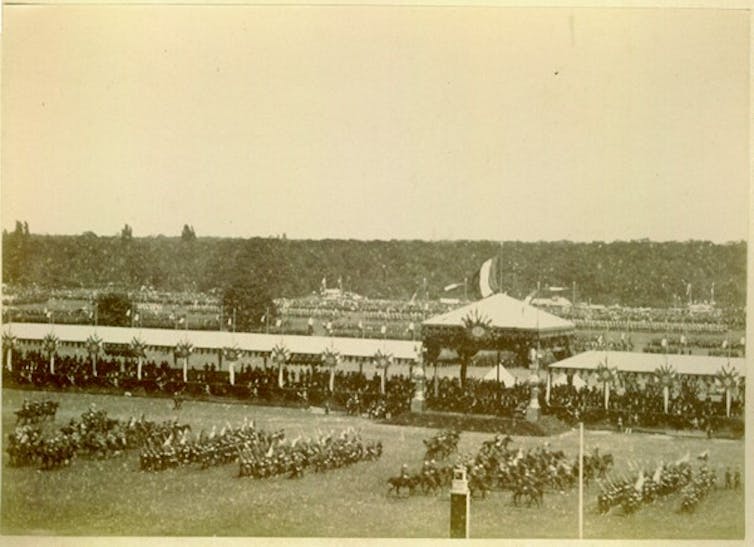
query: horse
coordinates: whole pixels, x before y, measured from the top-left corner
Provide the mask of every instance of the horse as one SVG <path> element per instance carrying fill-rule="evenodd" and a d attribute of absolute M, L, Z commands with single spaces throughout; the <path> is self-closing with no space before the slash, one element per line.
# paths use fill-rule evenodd
<path fill-rule="evenodd" d="M 398 497 L 399 496 L 402 488 L 407 488 L 409 496 L 413 494 L 419 481 L 419 478 L 415 476 L 398 476 L 389 478 L 387 481 L 389 485 L 388 494 L 394 491 Z"/>
<path fill-rule="evenodd" d="M 543 502 L 543 489 L 530 483 L 524 483 L 517 486 L 514 490 L 512 499 L 514 506 L 518 506 L 518 504 L 522 498 L 526 500 L 527 507 L 530 507 L 534 502 L 539 508 Z"/>

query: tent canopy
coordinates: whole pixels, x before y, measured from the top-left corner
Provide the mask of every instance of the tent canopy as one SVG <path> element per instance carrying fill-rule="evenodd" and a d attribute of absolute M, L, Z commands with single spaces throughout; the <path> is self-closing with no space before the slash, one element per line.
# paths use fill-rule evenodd
<path fill-rule="evenodd" d="M 745 376 L 745 358 L 714 357 L 697 355 L 661 354 L 608 351 L 587 351 L 549 365 L 551 372 L 560 372 L 568 369 L 575 370 L 595 370 L 602 364 L 606 363 L 609 368 L 616 368 L 621 372 L 651 373 L 666 363 L 674 369 L 677 373 L 687 375 L 716 375 L 724 365 L 737 371 L 739 375 Z"/>
<path fill-rule="evenodd" d="M 262 353 L 271 352 L 274 346 L 283 345 L 293 354 L 318 355 L 327 348 L 335 349 L 345 358 L 371 358 L 378 350 L 392 354 L 396 361 L 413 362 L 421 355 L 421 343 L 409 341 L 312 336 L 277 335 L 257 333 L 235 333 L 223 331 L 207 331 L 93 326 L 89 325 L 67 325 L 39 323 L 13 323 L 6 326 L 5 332 L 10 332 L 20 340 L 40 341 L 51 331 L 63 342 L 85 342 L 89 336 L 96 334 L 107 344 L 129 344 L 134 337 L 141 339 L 147 346 L 166 347 L 174 347 L 181 341 L 188 340 L 197 349 L 218 349 L 236 346 L 241 350 Z"/>
<path fill-rule="evenodd" d="M 452 327 L 464 327 L 464 319 L 476 314 L 491 321 L 491 327 L 501 329 L 546 332 L 568 332 L 574 329 L 574 323 L 558 317 L 505 294 L 499 293 L 443 314 L 438 315 L 423 322 L 423 326 Z"/>

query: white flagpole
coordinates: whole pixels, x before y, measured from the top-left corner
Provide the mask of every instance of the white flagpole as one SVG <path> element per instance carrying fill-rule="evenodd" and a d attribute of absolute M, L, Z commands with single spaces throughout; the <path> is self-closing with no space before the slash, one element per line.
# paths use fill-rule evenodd
<path fill-rule="evenodd" d="M 584 435 L 583 422 L 580 422 L 579 447 L 579 539 L 583 539 L 583 453 Z"/>

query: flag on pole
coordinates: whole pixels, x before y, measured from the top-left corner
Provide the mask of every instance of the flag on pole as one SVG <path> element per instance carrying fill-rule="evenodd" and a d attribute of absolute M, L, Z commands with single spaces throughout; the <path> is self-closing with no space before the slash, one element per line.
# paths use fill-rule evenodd
<path fill-rule="evenodd" d="M 131 313 L 131 309 L 129 308 L 126 312 L 126 317 L 130 317 Z"/>
<path fill-rule="evenodd" d="M 380 330 L 382 335 L 385 335 L 386 333 L 386 325 L 383 325 Z"/>
<path fill-rule="evenodd" d="M 282 323 L 281 319 L 277 319 L 275 325 L 277 326 L 275 327 L 279 327 L 283 324 Z"/>
<path fill-rule="evenodd" d="M 185 318 L 183 317 L 181 317 L 178 321 L 179 325 L 180 324 L 184 323 Z"/>
<path fill-rule="evenodd" d="M 663 464 L 661 462 L 656 469 L 656 470 L 653 476 L 653 480 L 655 483 L 659 483 L 660 481 L 663 468 Z"/>
<path fill-rule="evenodd" d="M 634 486 L 634 487 L 637 492 L 641 492 L 645 479 L 643 470 L 641 470 L 639 474 L 639 476 Z"/>
<path fill-rule="evenodd" d="M 661 342 L 661 346 L 664 348 L 667 348 L 668 344 L 668 342 L 666 338 L 663 338 Z"/>
<path fill-rule="evenodd" d="M 722 342 L 722 348 L 725 349 L 728 347 L 728 341 L 727 339 Z"/>
<path fill-rule="evenodd" d="M 232 325 L 232 318 L 228 318 L 227 325 L 230 326 Z"/>

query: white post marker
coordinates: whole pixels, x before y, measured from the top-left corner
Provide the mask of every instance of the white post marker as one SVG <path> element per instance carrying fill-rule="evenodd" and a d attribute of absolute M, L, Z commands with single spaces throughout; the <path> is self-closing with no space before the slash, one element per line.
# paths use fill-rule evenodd
<path fill-rule="evenodd" d="M 584 435 L 583 422 L 580 422 L 579 427 L 580 431 L 579 440 L 579 514 L 578 518 L 579 530 L 579 539 L 583 539 L 583 459 L 584 455 L 583 453 Z"/>
<path fill-rule="evenodd" d="M 454 471 L 450 495 L 450 539 L 465 538 L 469 538 L 470 504 L 470 495 L 465 467 L 456 467 Z"/>

